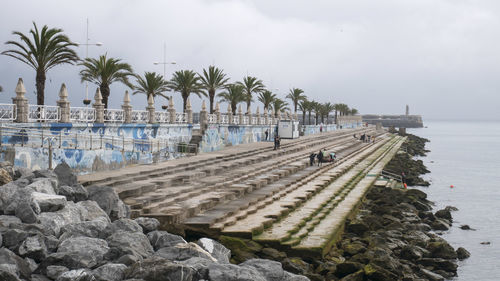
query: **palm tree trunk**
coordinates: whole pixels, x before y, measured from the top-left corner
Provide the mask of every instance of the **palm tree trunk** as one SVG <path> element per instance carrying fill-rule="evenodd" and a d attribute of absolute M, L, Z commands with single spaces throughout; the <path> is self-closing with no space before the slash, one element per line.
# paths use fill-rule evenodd
<path fill-rule="evenodd" d="M 312 124 L 311 123 L 311 111 L 309 111 L 308 114 L 308 125 Z"/>
<path fill-rule="evenodd" d="M 250 108 L 251 102 L 249 99 L 247 102 L 247 111 L 245 112 L 250 112 Z"/>
<path fill-rule="evenodd" d="M 337 111 L 335 108 L 335 116 L 334 114 L 335 120 L 334 119 L 335 123 L 336 125 L 337 123 Z"/>
<path fill-rule="evenodd" d="M 183 113 L 186 113 L 186 107 L 188 96 L 183 94 L 182 93 L 183 103 Z"/>
<path fill-rule="evenodd" d="M 303 111 L 303 125 L 305 125 L 305 121 L 306 113 L 307 112 Z"/>
<path fill-rule="evenodd" d="M 210 110 L 210 114 L 213 114 L 214 112 L 214 107 L 213 103 L 214 105 L 215 90 L 209 90 L 209 92 L 208 90 L 209 94 Z"/>
<path fill-rule="evenodd" d="M 104 108 L 107 109 L 108 107 L 108 103 L 110 92 L 110 90 L 109 85 L 105 84 L 101 84 L 100 87 L 100 89 L 102 97 L 102 103 L 104 104 Z"/>
<path fill-rule="evenodd" d="M 44 105 L 44 92 L 46 77 L 45 72 L 42 70 L 37 70 L 36 78 L 37 98 L 37 105 Z"/>
<path fill-rule="evenodd" d="M 233 116 L 234 115 L 236 115 L 237 105 L 236 103 L 231 103 L 231 108 Z"/>

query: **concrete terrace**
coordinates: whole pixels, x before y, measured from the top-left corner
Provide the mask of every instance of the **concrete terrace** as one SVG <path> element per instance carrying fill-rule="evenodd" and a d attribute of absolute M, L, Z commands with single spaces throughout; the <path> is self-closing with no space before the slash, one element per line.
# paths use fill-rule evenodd
<path fill-rule="evenodd" d="M 123 200 L 131 207 L 133 216 L 147 216 L 159 219 L 164 229 L 201 233 L 214 237 L 221 235 L 241 236 L 272 244 L 276 247 L 312 255 L 322 255 L 342 227 L 346 217 L 350 215 L 382 169 L 401 145 L 402 138 L 390 136 L 381 131 L 377 133 L 373 127 L 340 130 L 291 140 L 282 140 L 281 149 L 274 151 L 272 142 L 263 142 L 239 145 L 215 152 L 206 153 L 156 164 L 131 166 L 123 169 L 78 176 L 79 181 L 84 185 L 111 185 Z M 309 166 L 309 154 L 323 148 L 336 151 L 339 160 L 334 163 L 324 163 L 321 167 Z M 376 144 L 363 143 L 353 138 L 353 134 L 364 134 L 378 135 Z"/>

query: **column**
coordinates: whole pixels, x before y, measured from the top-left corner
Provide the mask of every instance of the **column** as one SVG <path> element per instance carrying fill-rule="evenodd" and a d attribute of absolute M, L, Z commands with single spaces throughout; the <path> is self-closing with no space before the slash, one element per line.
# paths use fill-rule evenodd
<path fill-rule="evenodd" d="M 207 113 L 205 100 L 203 100 L 202 103 L 202 108 L 200 112 L 200 125 L 202 129 L 208 126 L 208 113 Z"/>
<path fill-rule="evenodd" d="M 172 123 L 176 123 L 176 112 L 174 106 L 173 97 L 170 97 L 169 99 L 169 103 L 167 111 L 168 111 L 169 115 L 169 122 Z"/>
<path fill-rule="evenodd" d="M 130 92 L 126 91 L 124 97 L 122 108 L 122 109 L 124 112 L 124 123 L 131 123 L 132 119 L 132 107 L 130 104 L 130 98 L 129 93 Z"/>
<path fill-rule="evenodd" d="M 102 95 L 99 87 L 98 86 L 94 97 L 95 101 L 93 105 L 96 111 L 96 118 L 95 123 L 104 123 L 104 106 L 102 102 Z"/>
<path fill-rule="evenodd" d="M 230 104 L 228 102 L 227 113 L 229 119 L 228 122 L 229 124 L 233 124 L 233 114 L 232 109 Z"/>
<path fill-rule="evenodd" d="M 186 104 L 186 108 L 187 120 L 186 120 L 188 124 L 192 124 L 193 122 L 193 113 L 190 101 L 190 100 L 188 97 Z"/>
<path fill-rule="evenodd" d="M 216 121 L 217 124 L 221 124 L 221 115 L 219 103 L 218 101 L 216 104 L 215 110 L 216 118 L 217 118 Z"/>
<path fill-rule="evenodd" d="M 243 124 L 243 115 L 241 107 L 241 105 L 239 105 L 238 109 L 239 123 L 240 125 Z"/>
<path fill-rule="evenodd" d="M 155 109 L 154 104 L 154 98 L 152 94 L 150 95 L 148 95 L 148 105 L 146 108 L 146 109 L 148 113 L 149 119 L 148 123 L 152 124 L 156 123 Z"/>
<path fill-rule="evenodd" d="M 61 98 L 57 101 L 57 105 L 59 106 L 60 117 L 59 115 L 59 122 L 62 123 L 69 123 L 70 121 L 70 104 L 67 98 L 68 98 L 68 94 L 67 89 L 64 83 L 61 86 L 59 94 L 59 98 Z"/>
<path fill-rule="evenodd" d="M 26 91 L 22 78 L 19 78 L 17 85 L 15 89 L 16 95 L 16 97 L 12 98 L 13 102 L 16 106 L 16 117 L 15 122 L 22 123 L 27 123 L 28 121 L 28 101 L 26 97 L 25 96 Z"/>

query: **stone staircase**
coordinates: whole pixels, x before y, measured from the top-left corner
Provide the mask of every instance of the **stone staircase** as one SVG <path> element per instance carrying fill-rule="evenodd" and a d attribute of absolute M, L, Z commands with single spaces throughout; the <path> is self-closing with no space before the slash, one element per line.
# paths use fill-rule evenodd
<path fill-rule="evenodd" d="M 368 131 L 364 129 L 345 130 L 283 142 L 282 149 L 274 151 L 269 143 L 257 143 L 247 146 L 243 145 L 237 146 L 218 152 L 201 154 L 187 158 L 183 158 L 154 165 L 142 165 L 110 172 L 79 177 L 80 182 L 85 185 L 106 185 L 114 187 L 126 204 L 130 205 L 133 216 L 148 216 L 158 218 L 165 228 L 181 223 L 197 214 L 205 213 L 216 206 L 225 206 L 228 210 L 232 207 L 244 208 L 244 201 L 238 199 L 247 194 L 265 193 L 272 190 L 272 185 L 283 185 L 282 181 L 291 175 L 300 174 L 305 178 L 308 170 L 308 155 L 312 152 L 324 147 L 334 148 L 339 151 L 348 149 L 355 150 L 364 145 L 352 138 L 352 134 Z M 291 177 L 284 186 L 291 185 L 295 178 Z M 370 134 L 374 132 L 368 129 Z"/>

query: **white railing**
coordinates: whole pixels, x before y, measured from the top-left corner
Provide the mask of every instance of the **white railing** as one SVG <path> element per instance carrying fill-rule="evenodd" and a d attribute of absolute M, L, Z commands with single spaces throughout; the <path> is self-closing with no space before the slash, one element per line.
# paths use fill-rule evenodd
<path fill-rule="evenodd" d="M 36 105 L 28 105 L 28 121 L 59 121 L 59 108 L 58 106 Z"/>
<path fill-rule="evenodd" d="M 233 119 L 232 122 L 233 120 L 232 124 L 239 124 L 239 117 L 240 116 L 236 115 L 234 117 L 233 115 Z"/>
<path fill-rule="evenodd" d="M 71 122 L 94 122 L 96 118 L 96 113 L 95 108 L 79 107 L 70 107 L 70 117 L 69 117 Z"/>
<path fill-rule="evenodd" d="M 161 123 L 169 123 L 170 121 L 170 116 L 169 112 L 155 112 L 155 116 L 156 122 Z"/>
<path fill-rule="evenodd" d="M 229 115 L 225 114 L 221 114 L 221 118 L 220 123 L 223 124 L 228 124 L 229 122 Z"/>
<path fill-rule="evenodd" d="M 249 124 L 249 116 L 243 116 L 242 124 L 247 125 Z"/>
<path fill-rule="evenodd" d="M 208 114 L 208 122 L 209 124 L 213 124 L 217 123 L 217 115 L 215 114 Z"/>
<path fill-rule="evenodd" d="M 131 122 L 134 123 L 148 123 L 149 121 L 149 112 L 145 110 L 133 110 L 132 113 L 131 118 Z"/>
<path fill-rule="evenodd" d="M 176 118 L 175 122 L 178 123 L 187 123 L 187 114 L 185 113 L 176 113 Z"/>
<path fill-rule="evenodd" d="M 123 124 L 125 118 L 124 111 L 120 109 L 104 109 L 104 121 L 107 122 L 122 122 Z"/>
<path fill-rule="evenodd" d="M 261 116 L 260 123 L 260 125 L 267 125 L 266 122 L 266 118 L 263 116 Z"/>
<path fill-rule="evenodd" d="M 258 118 L 255 116 L 250 117 L 252 118 L 252 125 L 258 125 L 257 122 L 258 122 Z"/>
<path fill-rule="evenodd" d="M 16 119 L 17 118 L 17 114 L 16 105 L 14 104 L 0 104 L 0 121 L 12 121 Z"/>

